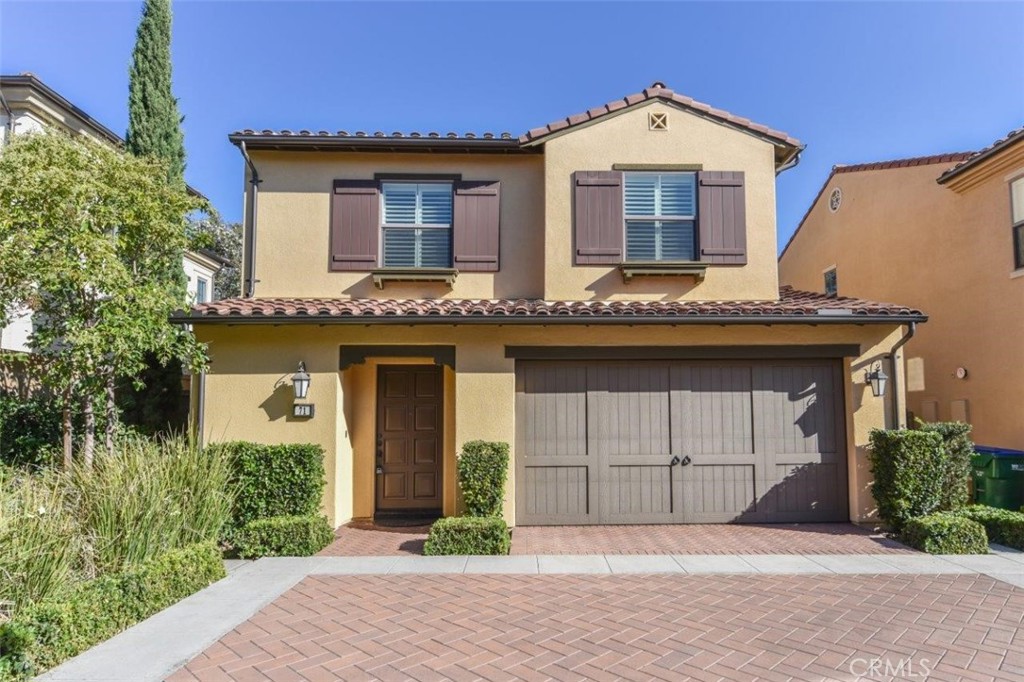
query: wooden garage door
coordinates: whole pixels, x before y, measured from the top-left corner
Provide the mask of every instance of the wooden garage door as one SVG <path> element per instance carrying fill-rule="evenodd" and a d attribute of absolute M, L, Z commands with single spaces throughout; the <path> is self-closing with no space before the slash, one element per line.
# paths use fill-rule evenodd
<path fill-rule="evenodd" d="M 842 521 L 848 519 L 841 370 L 838 361 L 760 361 L 570 362 L 526 361 L 517 363 L 516 515 L 518 524 L 576 524 Z"/>

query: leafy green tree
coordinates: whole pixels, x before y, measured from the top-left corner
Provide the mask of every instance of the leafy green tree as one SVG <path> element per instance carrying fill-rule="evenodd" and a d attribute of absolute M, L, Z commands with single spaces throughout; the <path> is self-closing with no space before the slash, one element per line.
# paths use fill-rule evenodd
<path fill-rule="evenodd" d="M 90 462 L 95 446 L 97 405 L 110 401 L 110 388 L 118 377 L 136 377 L 144 370 L 147 352 L 164 362 L 180 357 L 188 368 L 201 368 L 204 354 L 187 330 L 168 324 L 168 315 L 184 303 L 184 289 L 168 283 L 166 273 L 181 267 L 180 255 L 186 244 L 185 216 L 197 206 L 184 187 L 166 182 L 166 166 L 152 158 L 138 158 L 98 142 L 57 133 L 38 133 L 15 138 L 0 156 L 0 325 L 11 310 L 27 307 L 33 311 L 34 331 L 29 344 L 38 358 L 43 385 L 62 400 L 65 460 L 71 459 L 73 416 L 80 413 L 83 425 L 82 458 Z M 108 446 L 112 445 L 113 426 L 108 426 Z"/>
<path fill-rule="evenodd" d="M 182 120 L 177 101 L 172 92 L 171 31 L 172 22 L 170 0 L 146 0 L 138 30 L 130 70 L 129 93 L 129 119 L 126 141 L 127 150 L 138 156 L 155 156 L 165 161 L 169 180 L 177 184 L 184 184 L 185 153 L 183 135 L 180 125 Z"/>
<path fill-rule="evenodd" d="M 241 278 L 240 269 L 242 254 L 242 226 L 240 222 L 225 223 L 216 214 L 202 219 L 190 221 L 188 230 L 190 249 L 195 251 L 208 250 L 228 261 L 215 275 L 214 290 L 216 299 L 240 297 Z"/>

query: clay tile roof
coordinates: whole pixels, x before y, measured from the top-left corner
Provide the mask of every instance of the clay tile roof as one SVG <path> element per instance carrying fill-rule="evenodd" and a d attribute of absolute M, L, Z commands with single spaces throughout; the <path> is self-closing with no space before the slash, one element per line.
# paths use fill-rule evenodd
<path fill-rule="evenodd" d="M 595 108 L 554 121 L 544 126 L 532 129 L 519 138 L 523 144 L 535 142 L 553 133 L 577 125 L 600 118 L 620 109 L 656 99 L 674 103 L 720 121 L 765 137 L 774 143 L 789 147 L 802 148 L 800 141 L 786 133 L 752 122 L 748 119 L 694 100 L 686 96 L 676 93 L 660 82 L 656 82 L 640 93 L 635 93 Z"/>
<path fill-rule="evenodd" d="M 512 140 L 513 136 L 510 132 L 493 133 L 489 132 L 480 134 L 473 132 L 468 132 L 462 135 L 454 132 L 441 133 L 436 131 L 396 131 L 389 133 L 382 131 L 376 131 L 369 133 L 362 131 L 351 132 L 344 130 L 339 130 L 333 133 L 325 130 L 313 131 L 303 129 L 297 132 L 286 129 L 279 130 L 265 129 L 259 130 L 246 128 L 231 132 L 231 137 L 241 136 L 248 137 L 268 137 L 295 136 L 316 137 L 329 139 L 348 138 L 358 137 L 363 138 L 370 136 L 378 138 L 397 139 L 425 137 L 437 138 L 442 137 L 461 140 L 482 138 Z"/>
<path fill-rule="evenodd" d="M 717 324 L 742 323 L 772 324 L 789 322 L 861 324 L 875 322 L 898 323 L 926 320 L 922 312 L 908 307 L 845 297 L 834 297 L 782 287 L 779 301 L 549 301 L 533 299 L 350 299 L 306 298 L 226 299 L 195 306 L 191 311 L 177 314 L 171 319 L 180 323 L 222 322 L 226 323 L 263 322 L 274 324 L 305 321 L 370 324 L 387 322 L 461 324 L 473 321 L 501 324 L 513 322 L 544 324 L 567 322 L 605 322 L 679 324 L 709 322 Z"/>
<path fill-rule="evenodd" d="M 958 159 L 958 163 L 940 175 L 937 181 L 942 184 L 993 155 L 1018 142 L 1024 140 L 1024 126 L 1010 131 L 1004 137 L 997 140 L 988 146 L 970 155 L 964 159 Z"/>

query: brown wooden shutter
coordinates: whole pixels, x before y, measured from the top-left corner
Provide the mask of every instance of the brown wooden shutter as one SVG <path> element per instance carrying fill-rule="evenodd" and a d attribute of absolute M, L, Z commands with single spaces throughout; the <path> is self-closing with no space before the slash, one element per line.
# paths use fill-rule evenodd
<path fill-rule="evenodd" d="M 698 173 L 699 194 L 698 198 L 699 246 L 699 260 L 717 264 L 743 264 L 747 263 L 746 246 L 746 229 L 744 173 L 740 171 L 706 171 Z"/>
<path fill-rule="evenodd" d="M 380 236 L 380 208 L 378 184 L 375 180 L 335 180 L 332 198 L 330 244 L 330 269 L 334 271 L 367 271 L 377 268 Z"/>
<path fill-rule="evenodd" d="M 623 173 L 618 171 L 576 171 L 573 176 L 574 202 L 574 230 L 575 236 L 574 263 L 578 265 L 617 264 L 623 261 L 624 226 L 623 221 Z"/>
<path fill-rule="evenodd" d="M 453 251 L 454 267 L 460 271 L 473 272 L 499 271 L 499 265 L 500 182 L 496 181 L 458 181 L 454 185 L 453 228 Z"/>

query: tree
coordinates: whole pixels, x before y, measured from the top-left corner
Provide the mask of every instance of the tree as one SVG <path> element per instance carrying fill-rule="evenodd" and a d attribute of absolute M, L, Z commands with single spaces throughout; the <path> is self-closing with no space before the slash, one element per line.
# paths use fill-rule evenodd
<path fill-rule="evenodd" d="M 171 30 L 172 22 L 170 0 L 146 0 L 138 30 L 130 70 L 129 93 L 129 120 L 126 138 L 126 149 L 137 156 L 154 156 L 165 161 L 169 180 L 176 184 L 184 184 L 185 153 L 183 136 L 180 125 L 182 120 L 176 100 L 172 93 Z"/>
<path fill-rule="evenodd" d="M 225 223 L 216 214 L 202 219 L 189 222 L 189 248 L 194 251 L 209 250 L 226 260 L 230 263 L 223 266 L 215 276 L 214 289 L 216 299 L 240 297 L 241 289 L 241 280 L 240 267 L 242 255 L 242 226 L 240 222 Z"/>
<path fill-rule="evenodd" d="M 62 400 L 65 459 L 71 458 L 73 418 L 78 410 L 83 424 L 82 457 L 89 462 L 95 446 L 97 404 L 108 398 L 108 388 L 117 376 L 139 376 L 149 352 L 165 362 L 177 356 L 190 368 L 201 368 L 204 353 L 187 330 L 169 325 L 168 315 L 182 305 L 184 291 L 168 283 L 166 273 L 181 268 L 180 255 L 186 244 L 185 217 L 198 203 L 180 185 L 168 184 L 166 166 L 152 158 L 137 158 L 102 143 L 51 132 L 16 137 L 0 156 L 0 325 L 9 311 L 27 307 L 33 311 L 34 331 L 30 341 L 45 386 Z"/>

